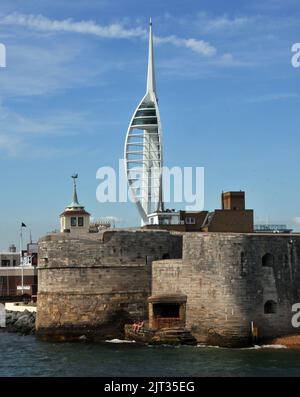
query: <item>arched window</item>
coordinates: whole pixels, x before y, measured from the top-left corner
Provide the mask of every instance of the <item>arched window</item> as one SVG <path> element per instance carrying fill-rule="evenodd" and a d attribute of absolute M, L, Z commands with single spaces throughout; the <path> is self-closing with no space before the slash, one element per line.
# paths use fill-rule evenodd
<path fill-rule="evenodd" d="M 274 265 L 274 256 L 272 254 L 269 253 L 265 254 L 262 258 L 262 266 L 269 267 L 275 266 Z"/>
<path fill-rule="evenodd" d="M 271 300 L 270 300 L 266 302 L 264 306 L 264 313 L 267 314 L 275 314 L 277 311 L 277 303 L 275 301 Z"/>

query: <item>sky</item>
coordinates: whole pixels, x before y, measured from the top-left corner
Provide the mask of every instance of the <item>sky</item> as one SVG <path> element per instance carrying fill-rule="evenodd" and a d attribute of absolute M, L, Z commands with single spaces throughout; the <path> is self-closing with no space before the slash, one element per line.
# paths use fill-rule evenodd
<path fill-rule="evenodd" d="M 7 53 L 7 68 L 0 68 L 0 168 L 1 190 L 0 221 L 0 249 L 6 249 L 10 243 L 18 244 L 20 223 L 28 225 L 23 238 L 28 239 L 30 228 L 34 240 L 59 227 L 59 215 L 71 200 L 72 190 L 71 174 L 79 173 L 78 199 L 95 218 L 115 217 L 119 227 L 139 226 L 139 217 L 133 203 L 99 203 L 96 198 L 97 181 L 96 172 L 101 167 L 108 166 L 117 168 L 119 159 L 123 157 L 124 140 L 130 119 L 146 88 L 147 56 L 147 33 L 150 16 L 153 22 L 156 80 L 164 139 L 164 161 L 167 166 L 205 167 L 205 209 L 220 208 L 221 190 L 246 190 L 246 207 L 254 209 L 256 223 L 283 223 L 300 231 L 299 130 L 300 68 L 291 67 L 292 45 L 300 41 L 300 6 L 297 0 L 232 1 L 154 0 L 147 2 L 132 0 L 1 0 L 0 17 L 0 43 L 5 45 Z M 175 208 L 183 208 L 185 204 L 178 203 Z"/>

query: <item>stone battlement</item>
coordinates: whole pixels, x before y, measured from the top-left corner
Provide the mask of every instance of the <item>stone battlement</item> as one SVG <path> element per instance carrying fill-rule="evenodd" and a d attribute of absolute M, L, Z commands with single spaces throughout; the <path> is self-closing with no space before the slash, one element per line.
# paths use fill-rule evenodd
<path fill-rule="evenodd" d="M 48 235 L 39 241 L 39 261 L 38 268 L 39 286 L 37 316 L 37 334 L 40 338 L 63 340 L 77 339 L 83 335 L 91 339 L 124 338 L 124 323 L 131 324 L 135 321 L 148 319 L 148 302 L 151 307 L 151 317 L 161 310 L 171 310 L 167 316 L 175 313 L 172 304 L 173 296 L 184 296 L 187 303 L 173 302 L 180 306 L 180 317 L 199 342 L 225 346 L 249 346 L 252 342 L 251 326 L 258 330 L 258 340 L 265 341 L 288 335 L 295 335 L 298 331 L 292 327 L 292 305 L 300 301 L 300 234 L 187 233 L 175 234 L 166 231 L 142 229 L 116 229 L 78 236 L 64 233 Z M 153 324 L 158 319 L 152 317 Z"/>
<path fill-rule="evenodd" d="M 165 231 L 150 231 L 138 229 L 115 229 L 92 234 L 77 236 L 73 234 L 63 233 L 47 235 L 39 240 L 39 261 L 38 268 L 39 286 L 37 314 L 37 335 L 43 338 L 62 340 L 76 339 L 84 334 L 93 339 L 122 337 L 125 323 L 147 317 L 147 298 L 151 293 L 151 283 L 152 261 L 157 259 L 182 257 L 182 237 Z"/>
<path fill-rule="evenodd" d="M 300 235 L 253 234 L 195 233 L 184 234 L 183 241 L 183 260 L 153 261 L 152 284 L 152 295 L 179 293 L 187 295 L 186 318 L 187 326 L 191 328 L 193 333 L 201 342 L 232 346 L 247 345 L 251 344 L 251 321 L 257 326 L 260 340 L 267 340 L 280 336 L 298 333 L 291 325 L 293 303 L 300 302 Z"/>

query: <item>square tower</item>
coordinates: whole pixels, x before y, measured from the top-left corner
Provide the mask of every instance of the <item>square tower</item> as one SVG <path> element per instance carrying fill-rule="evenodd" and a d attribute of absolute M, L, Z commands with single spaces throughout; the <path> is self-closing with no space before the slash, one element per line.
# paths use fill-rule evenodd
<path fill-rule="evenodd" d="M 222 195 L 222 209 L 225 210 L 245 210 L 245 192 L 241 191 L 237 192 L 223 192 Z"/>

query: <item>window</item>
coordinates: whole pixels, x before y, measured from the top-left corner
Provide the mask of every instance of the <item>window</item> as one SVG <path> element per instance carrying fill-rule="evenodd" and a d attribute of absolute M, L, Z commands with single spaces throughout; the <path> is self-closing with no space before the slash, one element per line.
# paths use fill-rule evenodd
<path fill-rule="evenodd" d="M 144 109 L 146 110 L 138 110 L 135 116 L 136 117 L 150 116 L 154 116 L 154 117 L 156 116 L 156 112 L 155 109 L 146 109 L 148 110 Z"/>
<path fill-rule="evenodd" d="M 4 259 L 1 261 L 1 266 L 4 267 L 9 267 L 10 265 L 10 260 Z"/>
<path fill-rule="evenodd" d="M 153 102 L 146 102 L 142 103 L 139 109 L 152 108 L 156 109 L 155 108 L 155 106 Z"/>
<path fill-rule="evenodd" d="M 76 227 L 77 225 L 77 218 L 75 217 L 71 217 L 71 225 L 72 227 Z"/>
<path fill-rule="evenodd" d="M 266 267 L 270 267 L 274 266 L 274 257 L 273 255 L 268 253 L 269 254 L 265 254 L 262 258 L 262 266 Z"/>
<path fill-rule="evenodd" d="M 264 313 L 267 314 L 275 314 L 277 311 L 277 303 L 275 301 L 271 300 L 270 300 L 266 302 L 264 306 Z"/>
<path fill-rule="evenodd" d="M 151 118 L 135 118 L 132 123 L 132 125 L 149 125 L 147 124 L 156 125 L 157 123 L 157 118 L 153 117 Z"/>
<path fill-rule="evenodd" d="M 78 226 L 83 227 L 84 225 L 84 218 L 82 217 L 78 217 Z"/>
<path fill-rule="evenodd" d="M 13 263 L 14 268 L 16 265 L 16 260 L 14 258 Z"/>
<path fill-rule="evenodd" d="M 167 225 L 170 224 L 170 218 L 168 217 L 160 217 L 159 220 L 159 224 L 163 225 Z"/>
<path fill-rule="evenodd" d="M 153 312 L 155 317 L 172 318 L 178 318 L 181 316 L 179 315 L 180 305 L 177 303 L 158 303 L 153 305 Z"/>
<path fill-rule="evenodd" d="M 190 224 L 194 225 L 196 222 L 195 217 L 186 217 L 185 219 L 185 223 L 188 224 Z"/>

